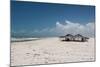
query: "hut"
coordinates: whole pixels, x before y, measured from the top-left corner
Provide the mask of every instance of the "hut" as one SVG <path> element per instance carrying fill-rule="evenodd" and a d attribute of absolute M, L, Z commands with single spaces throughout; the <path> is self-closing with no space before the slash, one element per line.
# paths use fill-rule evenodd
<path fill-rule="evenodd" d="M 63 41 L 72 41 L 73 39 L 73 35 L 69 34 L 68 34 L 64 36 L 60 36 L 60 40 Z"/>
<path fill-rule="evenodd" d="M 70 34 L 68 34 L 64 36 L 60 36 L 60 40 L 63 41 L 73 41 L 84 42 L 88 40 L 90 38 L 86 37 L 85 37 L 80 34 L 78 34 L 74 36 Z"/>
<path fill-rule="evenodd" d="M 65 41 L 73 41 L 73 35 L 69 34 L 65 35 Z"/>
<path fill-rule="evenodd" d="M 80 41 L 83 42 L 88 40 L 86 39 L 90 39 L 79 34 L 78 34 L 74 36 L 74 41 Z"/>
<path fill-rule="evenodd" d="M 74 41 L 81 41 L 83 38 L 83 36 L 79 34 L 78 34 L 74 36 Z"/>

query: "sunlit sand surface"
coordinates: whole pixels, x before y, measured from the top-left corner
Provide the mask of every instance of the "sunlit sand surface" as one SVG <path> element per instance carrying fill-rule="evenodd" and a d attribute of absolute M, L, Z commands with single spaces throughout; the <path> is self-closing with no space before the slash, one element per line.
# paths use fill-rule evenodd
<path fill-rule="evenodd" d="M 59 63 L 77 62 L 90 61 L 94 61 L 95 59 L 95 49 L 94 38 L 91 38 L 87 41 L 89 42 L 72 42 L 60 41 L 59 38 L 55 37 L 51 37 L 53 38 L 45 38 L 33 41 L 19 42 L 12 42 L 11 45 L 11 66 L 25 65 L 29 65 L 44 64 Z"/>

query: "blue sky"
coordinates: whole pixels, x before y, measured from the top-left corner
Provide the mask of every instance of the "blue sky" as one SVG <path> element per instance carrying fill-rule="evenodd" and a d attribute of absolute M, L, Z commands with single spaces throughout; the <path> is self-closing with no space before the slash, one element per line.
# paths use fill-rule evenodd
<path fill-rule="evenodd" d="M 86 26 L 89 23 L 94 23 L 95 21 L 95 7 L 93 6 L 89 6 L 75 5 L 59 4 L 51 4 L 47 3 L 31 2 L 16 1 L 12 1 L 11 4 L 11 31 L 13 33 L 18 33 L 22 34 L 20 33 L 28 34 L 36 36 L 40 35 L 41 36 L 45 36 L 45 35 L 49 36 L 58 35 L 57 33 L 52 33 L 48 32 L 52 29 L 53 29 L 57 27 L 57 24 L 67 25 L 68 27 L 68 23 L 65 22 L 67 21 L 75 24 L 79 23 L 78 24 L 82 26 Z M 43 32 L 45 30 L 47 31 Z M 66 31 L 68 30 L 63 30 Z M 62 30 L 61 32 L 63 32 Z M 42 33 L 41 32 L 42 30 Z"/>

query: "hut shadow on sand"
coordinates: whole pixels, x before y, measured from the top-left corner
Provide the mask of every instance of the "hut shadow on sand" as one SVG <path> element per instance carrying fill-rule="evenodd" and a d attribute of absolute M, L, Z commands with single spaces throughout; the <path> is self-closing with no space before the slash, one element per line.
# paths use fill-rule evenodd
<path fill-rule="evenodd" d="M 60 40 L 62 41 L 73 42 L 71 41 L 76 42 L 87 42 L 89 38 L 87 37 L 81 36 L 83 35 L 78 34 L 74 35 L 68 34 L 64 36 L 60 36 Z"/>

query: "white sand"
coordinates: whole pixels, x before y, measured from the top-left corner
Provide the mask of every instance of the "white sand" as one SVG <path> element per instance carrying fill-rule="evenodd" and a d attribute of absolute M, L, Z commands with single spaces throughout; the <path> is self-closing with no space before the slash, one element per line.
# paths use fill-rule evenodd
<path fill-rule="evenodd" d="M 44 64 L 59 63 L 75 62 L 88 61 L 95 61 L 95 49 L 94 38 L 89 39 L 89 41 L 87 42 L 63 42 L 58 39 L 60 38 L 56 38 L 57 37 L 53 38 L 46 38 L 39 40 L 34 41 L 20 42 L 15 42 L 11 43 L 11 66 L 22 65 L 29 65 Z"/>

